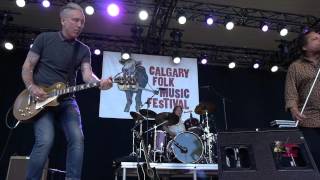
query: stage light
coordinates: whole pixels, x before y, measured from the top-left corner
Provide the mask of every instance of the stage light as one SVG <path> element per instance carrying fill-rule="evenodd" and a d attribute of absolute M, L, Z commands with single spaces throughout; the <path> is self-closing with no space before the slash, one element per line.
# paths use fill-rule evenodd
<path fill-rule="evenodd" d="M 98 49 L 95 49 L 94 52 L 95 55 L 100 55 L 101 53 L 102 52 Z"/>
<path fill-rule="evenodd" d="M 211 26 L 213 24 L 214 20 L 212 16 L 208 16 L 206 19 L 206 21 L 207 25 Z"/>
<path fill-rule="evenodd" d="M 32 48 L 33 44 L 30 44 L 30 50 Z"/>
<path fill-rule="evenodd" d="M 261 29 L 263 32 L 267 32 L 269 28 L 267 24 L 263 24 L 261 28 Z"/>
<path fill-rule="evenodd" d="M 279 68 L 277 65 L 273 65 L 275 66 L 272 66 L 271 71 L 272 72 L 277 72 Z"/>
<path fill-rule="evenodd" d="M 182 15 L 178 17 L 178 23 L 182 25 L 185 24 L 187 20 L 185 16 L 183 15 Z"/>
<path fill-rule="evenodd" d="M 114 17 L 119 15 L 120 11 L 119 6 L 117 4 L 113 3 L 111 4 L 109 4 L 107 8 L 107 11 L 110 16 Z"/>
<path fill-rule="evenodd" d="M 122 52 L 121 58 L 125 60 L 126 60 L 130 59 L 131 55 L 129 53 L 125 52 L 123 54 Z"/>
<path fill-rule="evenodd" d="M 181 58 L 179 56 L 175 56 L 173 59 L 173 61 L 175 64 L 179 64 L 181 62 Z"/>
<path fill-rule="evenodd" d="M 302 28 L 302 33 L 304 33 L 304 34 L 309 32 L 310 30 L 310 28 L 306 26 Z"/>
<path fill-rule="evenodd" d="M 26 3 L 26 1 L 24 0 L 16 0 L 16 5 L 19 7 L 25 7 Z"/>
<path fill-rule="evenodd" d="M 284 28 L 283 27 L 280 31 L 280 36 L 284 37 L 285 36 L 288 34 L 288 29 Z"/>
<path fill-rule="evenodd" d="M 207 58 L 202 58 L 201 60 L 201 64 L 207 64 Z"/>
<path fill-rule="evenodd" d="M 148 18 L 148 12 L 145 10 L 141 10 L 139 13 L 139 19 L 143 21 L 147 20 Z"/>
<path fill-rule="evenodd" d="M 14 47 L 12 43 L 10 42 L 5 42 L 4 45 L 5 49 L 10 50 L 12 50 Z"/>
<path fill-rule="evenodd" d="M 258 63 L 254 63 L 253 66 L 254 69 L 258 69 L 260 66 L 260 64 Z"/>
<path fill-rule="evenodd" d="M 46 8 L 50 7 L 50 1 L 48 0 L 43 0 L 42 2 L 42 6 Z"/>
<path fill-rule="evenodd" d="M 225 26 L 227 30 L 232 30 L 234 27 L 234 23 L 232 21 L 228 21 L 230 22 L 227 22 Z"/>
<path fill-rule="evenodd" d="M 202 64 L 207 64 L 208 60 L 208 55 L 206 53 L 202 52 L 201 51 L 200 56 L 198 59 L 201 63 Z"/>
<path fill-rule="evenodd" d="M 235 62 L 231 62 L 232 63 L 229 63 L 228 67 L 230 68 L 228 69 L 232 69 L 235 68 L 236 64 Z"/>
<path fill-rule="evenodd" d="M 94 13 L 94 8 L 93 7 L 89 5 L 89 7 L 88 5 L 85 9 L 86 14 L 89 15 L 93 15 Z"/>

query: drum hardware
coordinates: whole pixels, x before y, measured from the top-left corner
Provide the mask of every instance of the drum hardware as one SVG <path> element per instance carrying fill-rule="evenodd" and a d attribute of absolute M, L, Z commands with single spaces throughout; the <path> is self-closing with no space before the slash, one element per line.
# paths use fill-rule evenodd
<path fill-rule="evenodd" d="M 163 154 L 164 156 L 165 148 L 164 148 L 166 141 L 166 133 L 163 131 L 158 131 L 157 128 L 165 124 L 170 126 L 171 125 L 177 124 L 179 121 L 179 117 L 176 115 L 171 113 L 165 112 L 157 114 L 154 112 L 150 110 L 145 109 L 141 109 L 139 112 L 143 115 L 151 115 L 151 117 L 155 118 L 156 124 L 151 128 L 141 133 L 141 134 L 145 134 L 153 130 L 153 148 L 150 152 L 154 153 L 153 154 L 153 161 L 156 162 L 157 153 L 158 154 L 160 154 L 160 161 L 161 161 Z M 134 117 L 141 117 L 135 113 L 132 113 Z M 148 119 L 143 119 L 146 120 Z"/>
<path fill-rule="evenodd" d="M 195 133 L 186 131 L 179 134 L 175 136 L 175 138 L 170 141 L 169 142 L 166 149 L 166 155 L 169 161 L 172 161 L 177 160 L 183 163 L 194 163 L 198 162 L 202 159 L 203 153 L 203 144 L 201 140 Z"/>
<path fill-rule="evenodd" d="M 205 115 L 207 113 L 213 113 L 215 110 L 215 105 L 213 103 L 207 102 L 201 102 L 201 103 L 197 105 L 194 111 L 196 114 L 201 115 Z"/>
<path fill-rule="evenodd" d="M 135 130 L 139 125 L 139 133 L 141 137 L 143 134 L 143 123 L 145 120 L 150 121 L 148 120 L 152 120 L 147 118 L 150 113 L 152 115 L 150 116 L 155 116 L 156 113 L 150 110 L 146 109 L 142 109 L 139 111 L 140 113 L 134 112 L 131 111 L 130 114 L 133 119 L 134 121 L 135 119 L 135 124 L 133 128 L 131 129 L 132 133 L 132 153 L 130 155 L 134 156 L 136 155 L 135 144 Z M 141 159 L 142 155 L 142 149 L 141 142 L 138 151 L 139 149 L 139 156 Z M 146 115 L 146 118 L 141 114 L 141 112 Z"/>
<path fill-rule="evenodd" d="M 144 132 L 145 133 L 147 133 L 153 130 L 154 130 L 153 137 L 153 161 L 156 162 L 156 154 L 159 153 L 161 157 L 164 152 L 164 149 L 163 148 L 165 139 L 164 138 L 160 144 L 160 148 L 156 147 L 159 145 L 157 142 L 158 135 L 157 130 L 157 128 L 163 125 L 168 123 L 172 123 L 170 119 L 170 121 L 165 119 L 160 119 L 162 120 L 158 119 L 163 116 L 158 116 L 158 118 L 156 118 L 156 122 L 160 123 L 158 124 L 156 124 L 152 127 L 154 128 L 151 128 Z M 162 143 L 162 146 L 161 144 Z"/>
<path fill-rule="evenodd" d="M 171 126 L 177 124 L 179 121 L 179 117 L 176 115 L 172 113 L 166 112 L 162 112 L 157 115 L 155 119 L 157 125 L 158 124 L 166 124 L 167 126 Z M 164 122 L 166 123 L 163 123 Z"/>
<path fill-rule="evenodd" d="M 140 114 L 146 117 L 151 118 L 155 118 L 157 115 L 158 114 L 153 111 L 148 109 L 140 109 L 139 112 Z"/>
<path fill-rule="evenodd" d="M 150 107 L 151 102 L 149 101 L 156 95 L 158 94 L 154 92 L 156 91 L 152 91 L 153 93 L 151 97 L 147 98 L 146 102 L 145 102 L 141 105 L 139 109 L 139 113 L 145 117 L 146 123 L 146 129 L 150 128 L 149 127 L 149 120 L 154 119 L 157 115 L 157 113 L 149 109 Z M 142 125 L 141 123 L 140 130 L 140 136 L 144 135 L 143 134 Z M 141 141 L 140 143 L 139 154 L 141 158 L 141 149 L 142 151 Z M 147 135 L 146 138 L 146 143 L 149 144 L 149 140 Z M 147 105 L 147 108 L 145 109 L 141 109 L 145 106 L 143 105 Z"/>
<path fill-rule="evenodd" d="M 192 111 L 189 111 L 190 115 L 190 118 L 186 119 L 184 122 L 185 127 L 187 131 L 190 131 L 195 133 L 200 136 L 203 134 L 203 129 L 200 124 L 200 122 L 197 118 L 193 118 L 192 113 Z"/>
<path fill-rule="evenodd" d="M 204 120 L 202 123 L 203 127 L 204 125 L 202 139 L 204 142 L 204 151 L 205 155 L 208 159 L 209 163 L 213 163 L 213 154 L 212 147 L 213 149 L 213 144 L 215 141 L 215 135 L 212 133 L 210 133 L 209 121 L 209 117 L 208 114 L 214 112 L 215 108 L 215 106 L 211 103 L 205 102 L 207 103 L 200 103 L 200 104 L 196 106 L 195 111 L 197 114 L 202 115 L 204 116 Z"/>
<path fill-rule="evenodd" d="M 140 114 L 136 112 L 132 112 L 131 110 L 130 115 L 133 119 L 134 121 L 135 119 L 135 124 L 131 130 L 132 132 L 132 153 L 131 151 L 130 156 L 136 156 L 135 142 L 135 138 L 136 130 L 135 130 L 139 125 L 140 127 L 140 132 L 142 129 L 141 130 L 142 126 L 141 128 L 142 124 L 143 120 L 144 122 L 144 117 Z M 141 154 L 139 156 L 141 159 Z"/>
<path fill-rule="evenodd" d="M 172 141 L 174 145 L 178 147 L 179 150 L 180 148 L 181 153 L 187 153 L 188 152 L 188 148 L 179 144 L 178 142 L 173 139 Z"/>
<path fill-rule="evenodd" d="M 130 115 L 133 119 L 134 120 L 136 121 L 140 120 L 144 120 L 144 119 L 143 115 L 140 114 L 136 112 L 131 111 L 130 114 Z"/>
<path fill-rule="evenodd" d="M 136 156 L 135 143 L 135 133 L 136 133 L 134 129 L 132 129 L 132 153 L 131 151 L 130 156 Z"/>

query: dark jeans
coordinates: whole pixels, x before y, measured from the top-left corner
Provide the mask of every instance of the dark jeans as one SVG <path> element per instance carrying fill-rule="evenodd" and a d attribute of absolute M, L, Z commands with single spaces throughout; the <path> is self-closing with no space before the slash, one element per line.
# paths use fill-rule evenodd
<path fill-rule="evenodd" d="M 81 119 L 79 109 L 77 104 L 74 99 L 72 99 L 61 101 L 59 106 L 49 110 L 42 114 L 39 119 L 35 120 L 34 125 L 35 143 L 32 150 L 27 170 L 27 180 L 40 180 L 44 166 L 53 143 L 54 139 L 54 129 L 55 123 L 59 123 L 63 130 L 67 141 L 66 173 L 66 180 L 81 180 L 81 175 L 83 156 L 83 145 L 84 139 L 81 124 Z"/>
<path fill-rule="evenodd" d="M 320 137 L 320 128 L 306 128 L 300 127 L 300 129 L 304 136 L 305 140 L 306 141 L 308 146 L 310 150 L 314 160 L 317 166 L 319 171 L 320 171 L 320 145 L 319 141 Z"/>

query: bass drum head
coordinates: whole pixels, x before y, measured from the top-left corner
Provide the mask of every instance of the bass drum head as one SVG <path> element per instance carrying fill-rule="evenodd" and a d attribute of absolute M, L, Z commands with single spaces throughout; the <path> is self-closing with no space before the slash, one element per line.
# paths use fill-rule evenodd
<path fill-rule="evenodd" d="M 201 158 L 203 154 L 203 145 L 201 140 L 195 133 L 191 132 L 185 132 L 178 134 L 171 143 L 171 149 L 176 159 L 177 159 L 181 162 L 186 163 L 193 163 L 198 162 Z M 185 151 L 181 150 L 181 147 L 186 149 L 188 151 Z"/>

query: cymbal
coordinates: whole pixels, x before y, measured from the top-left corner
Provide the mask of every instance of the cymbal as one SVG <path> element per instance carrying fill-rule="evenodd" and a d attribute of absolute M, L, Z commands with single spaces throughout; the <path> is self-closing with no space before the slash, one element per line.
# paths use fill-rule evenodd
<path fill-rule="evenodd" d="M 137 121 L 139 120 L 143 120 L 144 118 L 142 115 L 136 112 L 131 111 L 130 114 L 133 119 Z"/>
<path fill-rule="evenodd" d="M 211 113 L 215 111 L 215 105 L 213 103 L 207 102 L 201 102 L 201 103 L 197 105 L 195 109 L 195 113 L 201 115 L 205 114 L 207 111 L 207 113 Z"/>
<path fill-rule="evenodd" d="M 141 109 L 140 108 L 139 113 L 145 117 L 150 118 L 156 118 L 157 114 L 157 113 L 154 112 L 154 111 L 146 109 Z"/>
<path fill-rule="evenodd" d="M 156 119 L 156 124 L 160 124 L 166 121 L 167 121 L 164 125 L 170 126 L 173 125 L 177 124 L 179 121 L 179 117 L 176 115 L 172 113 L 167 112 L 164 112 L 160 113 L 157 115 L 155 121 Z"/>

